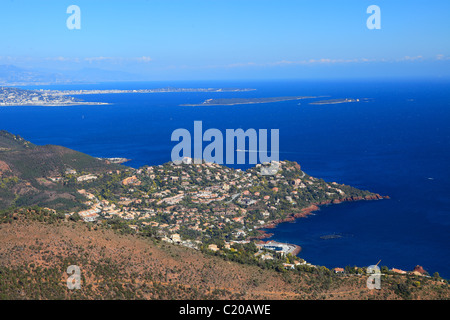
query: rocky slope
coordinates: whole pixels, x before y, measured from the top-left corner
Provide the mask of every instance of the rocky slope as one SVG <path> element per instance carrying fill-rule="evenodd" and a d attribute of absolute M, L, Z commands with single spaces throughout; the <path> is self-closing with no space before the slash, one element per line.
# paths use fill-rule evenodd
<path fill-rule="evenodd" d="M 382 279 L 382 290 L 369 290 L 366 286 L 367 275 L 336 275 L 321 268 L 309 271 L 287 271 L 280 272 L 224 260 L 220 257 L 207 255 L 195 250 L 133 235 L 121 235 L 100 226 L 90 226 L 84 223 L 68 221 L 33 211 L 21 212 L 10 213 L 11 220 L 2 219 L 0 230 L 0 298 L 5 299 L 448 299 L 450 295 L 449 285 L 435 279 L 416 276 L 390 275 Z M 80 266 L 82 282 L 80 290 L 68 290 L 66 281 L 68 277 L 66 270 L 69 265 Z"/>

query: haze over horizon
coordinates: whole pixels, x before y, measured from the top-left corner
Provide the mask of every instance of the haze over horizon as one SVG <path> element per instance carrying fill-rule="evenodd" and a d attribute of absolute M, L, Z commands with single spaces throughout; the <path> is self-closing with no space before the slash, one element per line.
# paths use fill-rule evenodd
<path fill-rule="evenodd" d="M 107 2 L 79 0 L 38 2 L 27 0 L 18 0 L 0 3 L 0 25 L 5 32 L 1 43 L 0 66 L 15 66 L 27 70 L 73 74 L 82 70 L 104 70 L 106 79 L 113 71 L 118 80 L 199 80 L 319 78 L 431 77 L 446 78 L 450 76 L 450 44 L 447 40 L 450 28 L 447 17 L 450 7 L 449 1 L 434 1 L 426 4 L 421 1 L 395 2 L 385 0 L 340 2 L 325 0 L 312 2 L 286 0 L 281 3 L 263 0 L 257 2 L 192 0 L 186 1 L 175 0 L 170 2 L 160 0 L 123 2 Z M 66 23 L 68 17 L 67 8 L 73 4 L 79 6 L 81 13 L 81 30 L 68 30 Z M 381 8 L 381 30 L 369 30 L 365 23 L 370 16 L 366 11 L 371 4 Z"/>

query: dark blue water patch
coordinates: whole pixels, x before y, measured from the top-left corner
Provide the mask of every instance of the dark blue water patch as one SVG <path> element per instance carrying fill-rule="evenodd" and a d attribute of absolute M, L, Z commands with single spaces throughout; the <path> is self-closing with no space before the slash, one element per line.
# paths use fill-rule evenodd
<path fill-rule="evenodd" d="M 448 261 L 447 249 L 443 244 L 449 243 L 450 238 L 447 227 L 437 223 L 430 223 L 421 210 L 413 210 L 412 206 L 405 206 L 396 201 L 383 200 L 370 202 L 350 203 L 324 207 L 313 216 L 299 219 L 294 223 L 285 223 L 267 231 L 275 234 L 276 241 L 295 243 L 303 247 L 299 256 L 314 264 L 324 265 L 331 268 L 336 267 L 344 267 L 348 265 L 366 266 L 377 263 L 381 259 L 381 264 L 406 270 L 412 270 L 418 263 L 430 272 L 438 271 L 444 275 L 446 268 L 442 266 Z M 351 235 L 325 241 L 320 237 L 326 234 L 340 234 Z M 387 210 L 397 214 L 388 216 L 383 213 Z"/>
<path fill-rule="evenodd" d="M 143 165 L 156 165 L 169 161 L 174 142 L 170 140 L 173 129 L 182 128 L 192 130 L 194 121 L 202 120 L 204 130 L 218 127 L 224 134 L 226 129 L 280 129 L 280 158 L 299 162 L 307 174 L 391 196 L 391 200 L 349 203 L 325 207 L 315 215 L 292 223 L 282 224 L 273 230 L 275 240 L 299 244 L 304 250 L 298 255 L 313 263 L 330 267 L 352 265 L 366 266 L 382 260 L 382 265 L 410 270 L 418 263 L 430 272 L 436 271 L 450 279 L 450 195 L 450 125 L 450 94 L 448 81 L 291 81 L 166 82 L 105 84 L 50 87 L 56 89 L 141 89 L 167 87 L 235 87 L 256 88 L 256 91 L 235 93 L 178 93 L 87 95 L 78 97 L 91 101 L 111 102 L 108 106 L 32 107 L 0 107 L 0 128 L 20 135 L 37 144 L 58 144 L 99 157 L 125 157 L 133 160 L 126 164 L 137 168 Z M 294 96 L 329 95 L 330 99 L 345 98 L 371 98 L 369 102 L 328 105 L 310 105 L 307 100 L 248 105 L 193 107 L 179 106 L 188 103 L 197 103 L 212 98 Z M 334 233 L 353 235 L 324 241 L 321 236 Z"/>

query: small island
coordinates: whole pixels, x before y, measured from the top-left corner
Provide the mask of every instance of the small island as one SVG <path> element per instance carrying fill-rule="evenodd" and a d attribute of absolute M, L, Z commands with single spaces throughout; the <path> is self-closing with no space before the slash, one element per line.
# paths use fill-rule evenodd
<path fill-rule="evenodd" d="M 344 98 L 346 99 L 332 99 L 317 101 L 308 103 L 311 105 L 321 105 L 336 104 L 347 103 L 356 102 L 360 102 L 360 99 Z"/>
<path fill-rule="evenodd" d="M 279 97 L 257 98 L 239 98 L 217 99 L 206 99 L 203 103 L 197 104 L 183 104 L 179 106 L 227 106 L 231 105 L 250 104 L 270 103 L 288 101 L 306 99 L 319 98 L 312 96 L 286 96 L 284 97 Z"/>

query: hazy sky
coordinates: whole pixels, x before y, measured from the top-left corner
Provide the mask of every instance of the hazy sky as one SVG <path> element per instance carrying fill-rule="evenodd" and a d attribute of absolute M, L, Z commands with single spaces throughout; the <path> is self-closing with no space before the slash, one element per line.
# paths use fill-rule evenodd
<path fill-rule="evenodd" d="M 0 0 L 0 64 L 56 70 L 91 68 L 126 71 L 146 75 L 149 80 L 166 79 L 296 78 L 329 77 L 430 76 L 450 77 L 450 0 L 419 1 L 383 0 L 271 0 L 131 0 L 125 1 L 103 0 Z M 370 15 L 366 11 L 369 5 L 378 5 L 381 10 L 381 30 L 369 30 L 365 24 Z M 81 10 L 81 30 L 69 30 L 66 25 L 69 5 L 77 5 Z"/>

